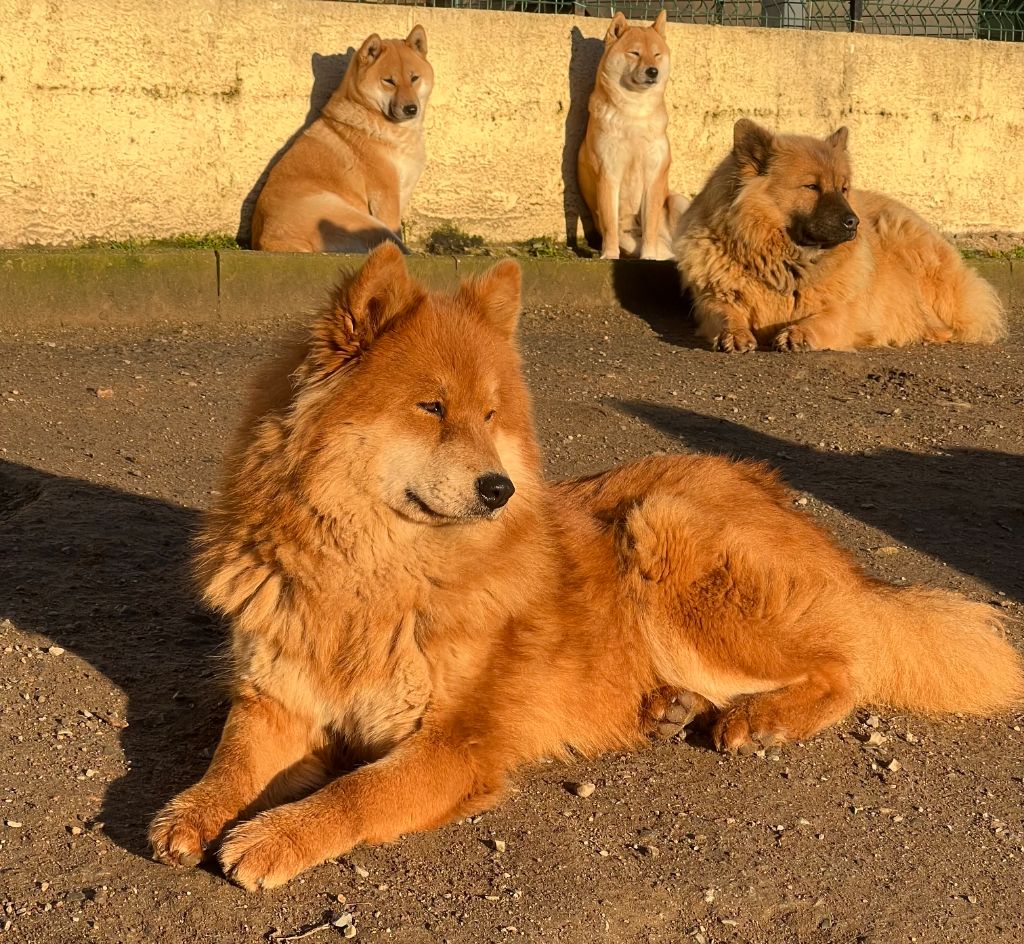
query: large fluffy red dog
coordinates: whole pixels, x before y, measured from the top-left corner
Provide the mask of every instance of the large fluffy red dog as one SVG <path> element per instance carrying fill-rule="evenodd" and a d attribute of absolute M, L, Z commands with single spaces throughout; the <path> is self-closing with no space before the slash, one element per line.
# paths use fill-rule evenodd
<path fill-rule="evenodd" d="M 188 866 L 215 852 L 226 874 L 246 888 L 273 887 L 361 842 L 383 842 L 496 803 L 517 766 L 573 749 L 588 755 L 638 744 L 669 691 L 709 715 L 714 742 L 722 749 L 810 736 L 865 701 L 930 711 L 990 712 L 1021 699 L 1020 659 L 1002 639 L 994 610 L 945 592 L 889 587 L 870 580 L 793 503 L 773 474 L 762 466 L 694 456 L 653 458 L 580 481 L 544 482 L 515 340 L 521 279 L 515 262 L 503 262 L 453 295 L 429 294 L 409 277 L 397 247 L 377 249 L 314 325 L 311 336 L 262 381 L 250 415 L 230 456 L 223 494 L 206 522 L 197 566 L 206 600 L 231 619 L 233 630 L 233 705 L 219 746 L 205 778 L 170 802 L 151 825 L 151 841 L 159 859 Z"/>

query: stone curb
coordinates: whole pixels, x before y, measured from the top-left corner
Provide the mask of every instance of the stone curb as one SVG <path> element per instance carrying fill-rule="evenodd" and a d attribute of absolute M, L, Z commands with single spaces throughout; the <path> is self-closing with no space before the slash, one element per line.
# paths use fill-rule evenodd
<path fill-rule="evenodd" d="M 104 250 L 0 251 L 0 325 L 7 328 L 109 324 L 142 325 L 159 322 L 253 321 L 304 316 L 322 306 L 332 285 L 362 262 L 363 256 L 258 253 L 238 250 L 159 250 L 128 252 Z M 681 308 L 676 272 L 672 263 L 521 258 L 525 306 L 553 305 L 582 309 L 618 306 L 642 315 L 677 313 Z M 498 260 L 493 257 L 409 257 L 409 271 L 434 289 L 453 288 L 460 277 L 484 270 Z M 994 285 L 1008 307 L 1024 306 L 1024 263 L 999 259 L 973 259 L 969 263 Z"/>

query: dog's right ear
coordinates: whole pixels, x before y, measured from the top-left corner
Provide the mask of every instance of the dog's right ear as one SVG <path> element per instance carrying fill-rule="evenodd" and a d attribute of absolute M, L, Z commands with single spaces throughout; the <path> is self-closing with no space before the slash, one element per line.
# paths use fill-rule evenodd
<path fill-rule="evenodd" d="M 375 33 L 367 37 L 364 41 L 357 54 L 358 59 L 365 65 L 372 64 L 380 55 L 382 51 L 382 41 L 379 35 Z"/>
<path fill-rule="evenodd" d="M 308 355 L 298 374 L 304 379 L 316 381 L 356 362 L 395 317 L 411 309 L 423 299 L 424 291 L 408 274 L 403 254 L 396 244 L 386 241 L 372 251 L 359 271 L 336 289 L 326 310 L 313 326 Z"/>
<path fill-rule="evenodd" d="M 741 118 L 734 124 L 734 154 L 741 165 L 749 168 L 757 174 L 764 173 L 772 152 L 774 135 L 768 130 L 749 119 Z"/>
<path fill-rule="evenodd" d="M 623 13 L 619 10 L 614 16 L 605 37 L 605 44 L 609 45 L 617 41 L 628 28 L 628 21 Z"/>
<path fill-rule="evenodd" d="M 513 338 L 518 323 L 521 306 L 521 270 L 519 264 L 513 260 L 502 260 L 481 275 L 463 282 L 459 289 L 458 298 L 474 308 L 506 338 Z"/>

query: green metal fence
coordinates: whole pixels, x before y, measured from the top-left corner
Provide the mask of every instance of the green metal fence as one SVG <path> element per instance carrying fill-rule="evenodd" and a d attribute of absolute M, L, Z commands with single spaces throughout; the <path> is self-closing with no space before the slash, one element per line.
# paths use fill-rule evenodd
<path fill-rule="evenodd" d="M 585 15 L 608 18 L 619 10 L 632 20 L 651 20 L 663 7 L 672 22 L 807 29 L 882 34 L 1016 41 L 1024 42 L 1024 0 L 670 0 L 663 2 L 656 0 L 450 0 L 388 0 L 406 5 Z"/>

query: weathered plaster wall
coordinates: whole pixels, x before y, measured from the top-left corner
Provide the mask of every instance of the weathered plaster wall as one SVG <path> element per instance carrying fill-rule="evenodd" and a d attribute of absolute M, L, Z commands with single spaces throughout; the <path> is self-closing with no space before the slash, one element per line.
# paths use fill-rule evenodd
<path fill-rule="evenodd" d="M 0 247 L 211 231 L 246 232 L 248 201 L 277 152 L 323 102 L 341 76 L 345 55 L 370 32 L 400 36 L 421 21 L 428 33 L 437 82 L 427 117 L 429 163 L 407 216 L 414 240 L 447 218 L 493 241 L 566 234 L 567 206 L 571 217 L 575 152 L 586 116 L 586 101 L 607 21 L 589 18 L 296 0 L 91 0 L 61 4 L 37 0 L 0 0 Z M 674 69 L 670 95 L 674 188 L 692 194 L 729 145 L 734 118 L 747 114 L 781 130 L 823 133 L 841 123 L 849 124 L 859 184 L 887 191 L 911 204 L 947 231 L 998 229 L 1024 232 L 1024 45 L 669 24 Z"/>

